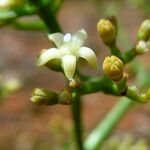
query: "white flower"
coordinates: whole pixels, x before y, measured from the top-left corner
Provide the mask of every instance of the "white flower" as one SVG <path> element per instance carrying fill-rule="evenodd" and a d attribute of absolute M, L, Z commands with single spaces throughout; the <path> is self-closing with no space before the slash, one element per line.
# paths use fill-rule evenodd
<path fill-rule="evenodd" d="M 83 30 L 80 30 L 76 33 L 72 35 L 69 33 L 68 33 L 64 35 L 61 33 L 56 33 L 48 35 L 48 38 L 52 41 L 53 41 L 57 48 L 53 48 L 47 49 L 41 53 L 39 57 L 38 56 L 37 65 L 40 66 L 44 65 L 48 62 L 53 59 L 60 59 L 61 61 L 62 67 L 66 76 L 69 80 L 72 80 L 73 77 L 76 69 L 76 63 L 79 58 L 80 57 L 85 59 L 92 67 L 96 68 L 98 67 L 97 58 L 93 50 L 87 47 L 83 47 L 84 42 L 87 37 L 87 35 L 86 31 L 82 29 Z"/>

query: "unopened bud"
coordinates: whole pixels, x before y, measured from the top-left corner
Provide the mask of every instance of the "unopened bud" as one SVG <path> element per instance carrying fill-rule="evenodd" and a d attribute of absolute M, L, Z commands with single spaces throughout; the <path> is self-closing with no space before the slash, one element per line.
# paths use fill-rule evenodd
<path fill-rule="evenodd" d="M 97 29 L 100 36 L 104 42 L 104 43 L 109 44 L 114 43 L 116 38 L 116 29 L 112 22 L 108 20 L 104 19 L 101 19 L 97 24 Z"/>
<path fill-rule="evenodd" d="M 52 70 L 60 72 L 62 71 L 62 67 L 60 59 L 56 58 L 50 59 L 49 61 L 49 58 L 53 57 L 54 54 L 53 54 L 52 50 L 43 49 L 38 57 L 37 62 L 36 60 L 36 65 L 39 66 L 43 65 L 47 67 Z M 49 53 L 50 51 L 50 55 Z"/>
<path fill-rule="evenodd" d="M 123 62 L 117 57 L 113 55 L 114 56 L 107 56 L 104 61 L 103 64 L 103 70 L 108 77 L 112 80 L 115 81 L 120 81 L 118 80 L 122 79 L 123 76 L 124 66 Z"/>
<path fill-rule="evenodd" d="M 81 83 L 81 81 L 78 75 L 75 75 L 73 79 L 71 81 L 70 79 L 69 86 L 72 88 L 79 88 Z"/>
<path fill-rule="evenodd" d="M 53 105 L 58 103 L 57 93 L 51 91 L 41 88 L 35 88 L 32 94 L 31 99 L 32 102 L 39 105 Z"/>
<path fill-rule="evenodd" d="M 148 101 L 147 97 L 145 93 L 140 94 L 139 91 L 136 86 L 132 85 L 134 86 L 129 86 L 127 89 L 126 96 L 130 98 L 135 101 L 142 103 L 146 103 Z"/>
<path fill-rule="evenodd" d="M 58 100 L 60 104 L 62 104 L 66 105 L 71 104 L 73 99 L 71 93 L 67 90 L 62 90 L 59 94 L 59 99 Z"/>
<path fill-rule="evenodd" d="M 132 85 L 133 86 L 129 86 L 127 89 L 126 95 L 133 98 L 133 100 L 136 100 L 138 96 L 137 97 L 138 90 L 136 86 Z"/>
<path fill-rule="evenodd" d="M 141 25 L 139 29 L 138 34 L 137 36 L 139 40 L 143 40 L 147 41 L 150 37 L 150 20 L 148 19 L 144 21 Z"/>
<path fill-rule="evenodd" d="M 149 43 L 145 41 L 142 40 L 138 41 L 138 42 L 135 47 L 135 51 L 137 54 L 141 54 L 146 53 L 149 49 Z"/>
<path fill-rule="evenodd" d="M 61 72 L 62 70 L 61 63 L 60 59 L 54 59 L 50 61 L 45 64 L 45 66 L 54 71 L 56 71 Z"/>

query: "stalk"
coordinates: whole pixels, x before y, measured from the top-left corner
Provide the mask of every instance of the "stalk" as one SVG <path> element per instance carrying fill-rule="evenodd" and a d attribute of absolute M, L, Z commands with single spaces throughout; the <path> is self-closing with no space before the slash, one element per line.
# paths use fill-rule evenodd
<path fill-rule="evenodd" d="M 78 97 L 76 98 L 75 98 L 73 103 L 72 106 L 72 116 L 74 124 L 74 132 L 76 140 L 77 146 L 78 146 L 78 150 L 83 150 L 82 134 L 82 124 L 81 119 L 82 121 L 81 116 L 81 109 L 82 111 L 81 107 L 82 109 L 81 99 L 82 98 Z"/>
<path fill-rule="evenodd" d="M 123 97 L 112 109 L 107 115 L 102 122 L 101 121 L 98 125 L 87 138 L 84 144 L 86 150 L 95 150 L 99 149 L 102 145 L 105 139 L 110 135 L 113 130 L 117 125 L 118 123 L 129 110 L 130 108 L 134 106 L 135 102 L 125 97 Z"/>
<path fill-rule="evenodd" d="M 61 28 L 58 23 L 54 13 L 53 12 L 51 6 L 50 7 L 51 1 L 47 1 L 41 0 L 37 1 L 33 0 L 29 0 L 38 8 L 38 14 L 44 22 L 48 29 L 50 33 L 57 32 L 62 32 Z M 82 133 L 81 116 L 81 100 L 79 96 L 76 96 L 74 99 L 74 101 L 71 108 L 72 112 L 72 114 L 74 125 L 74 131 L 77 145 L 79 150 L 83 150 Z"/>

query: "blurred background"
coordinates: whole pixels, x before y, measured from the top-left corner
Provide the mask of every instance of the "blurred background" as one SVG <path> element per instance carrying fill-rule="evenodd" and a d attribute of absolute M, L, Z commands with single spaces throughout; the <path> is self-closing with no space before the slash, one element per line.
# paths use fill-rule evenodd
<path fill-rule="evenodd" d="M 55 106 L 38 106 L 30 102 L 30 95 L 33 88 L 38 87 L 48 88 L 54 91 L 59 91 L 64 88 L 65 84 L 63 75 L 45 68 L 37 68 L 35 65 L 36 58 L 41 49 L 48 48 L 52 46 L 48 40 L 45 33 L 41 32 L 25 31 L 17 30 L 7 26 L 0 28 L 0 65 L 1 83 L 5 80 L 13 78 L 19 79 L 22 83 L 22 87 L 17 91 L 11 94 L 1 102 L 0 107 L 0 150 L 74 150 L 74 141 L 72 133 L 72 123 L 71 119 L 70 106 L 57 105 Z M 88 34 L 86 45 L 92 48 L 97 54 L 99 58 L 99 65 L 101 66 L 103 60 L 109 53 L 108 49 L 102 42 L 97 33 L 96 25 L 99 19 L 112 15 L 116 15 L 118 22 L 119 30 L 117 42 L 121 50 L 126 50 L 132 47 L 136 40 L 136 35 L 138 28 L 142 21 L 150 17 L 150 0 L 69 0 L 65 0 L 58 14 L 58 20 L 64 32 L 69 32 L 73 33 L 82 28 L 86 30 Z M 143 139 L 142 144 L 144 143 L 150 144 L 150 104 L 142 104 L 131 109 L 122 120 L 117 127 L 117 129 L 112 133 L 111 142 L 118 143 L 128 142 L 130 144 L 136 144 L 139 140 Z M 99 93 L 88 95 L 83 97 L 83 118 L 85 137 L 107 113 L 111 108 L 119 99 L 118 97 L 111 96 Z M 82 71 L 90 75 L 101 75 L 104 73 L 95 71 L 83 62 L 81 62 Z M 149 64 L 150 52 L 137 58 L 139 60 L 149 69 Z M 134 82 L 134 78 L 131 77 L 130 83 Z M 149 150 L 147 149 L 138 149 L 141 150 Z M 105 150 L 109 149 L 104 147 Z M 119 150 L 124 150 L 120 148 Z"/>

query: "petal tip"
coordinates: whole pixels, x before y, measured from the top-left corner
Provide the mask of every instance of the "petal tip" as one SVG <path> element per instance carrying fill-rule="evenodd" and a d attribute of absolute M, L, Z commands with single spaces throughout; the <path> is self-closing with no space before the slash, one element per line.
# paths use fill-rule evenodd
<path fill-rule="evenodd" d="M 66 55 L 64 57 L 63 55 L 62 61 L 62 65 L 64 70 L 65 76 L 69 79 L 67 80 L 72 80 L 75 73 L 76 67 L 76 57 L 72 55 Z"/>
<path fill-rule="evenodd" d="M 43 65 L 43 64 L 40 57 L 36 60 L 36 61 L 35 65 L 39 67 Z"/>

